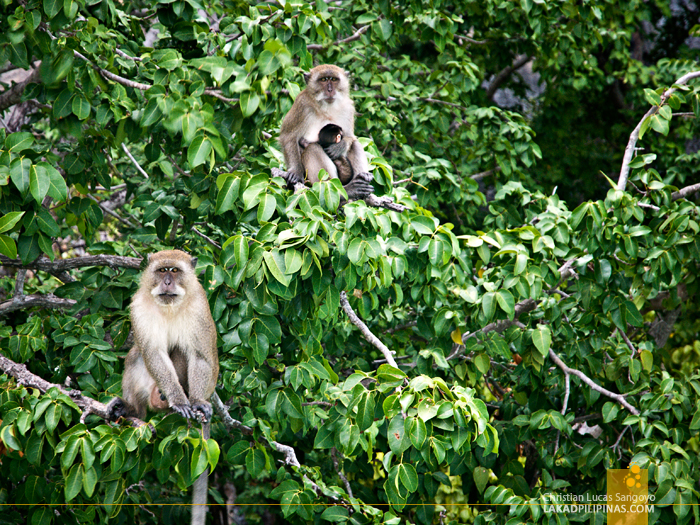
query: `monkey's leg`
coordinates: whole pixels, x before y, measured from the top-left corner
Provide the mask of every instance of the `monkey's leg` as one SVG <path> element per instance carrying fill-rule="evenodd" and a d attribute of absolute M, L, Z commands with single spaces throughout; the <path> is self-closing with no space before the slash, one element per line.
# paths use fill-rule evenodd
<path fill-rule="evenodd" d="M 214 375 L 214 368 L 212 364 L 203 357 L 192 351 L 188 361 L 188 372 L 189 394 L 190 403 L 193 411 L 200 411 L 204 416 L 206 421 L 210 420 L 213 412 L 209 399 L 213 393 L 217 379 Z"/>
<path fill-rule="evenodd" d="M 121 417 L 135 417 L 142 419 L 146 416 L 147 408 L 151 394 L 156 385 L 146 368 L 140 351 L 137 345 L 134 345 L 126 357 L 122 385 L 123 398 L 115 398 L 109 403 L 108 410 L 111 419 L 117 419 Z"/>
<path fill-rule="evenodd" d="M 362 145 L 355 138 L 347 153 L 347 159 L 351 166 L 354 175 L 351 181 L 343 186 L 346 191 L 349 199 L 361 199 L 373 193 L 374 189 L 371 183 L 373 178 L 370 172 L 370 168 Z"/>
<path fill-rule="evenodd" d="M 302 161 L 306 174 L 306 183 L 312 184 L 319 181 L 319 171 L 324 168 L 331 178 L 338 178 L 337 170 L 335 165 L 318 143 L 312 143 L 306 148 L 302 154 Z"/>
<path fill-rule="evenodd" d="M 167 399 L 170 407 L 185 418 L 192 419 L 195 415 L 179 380 L 177 372 L 174 365 L 167 353 L 152 348 L 151 351 L 143 355 L 145 366 L 161 392 Z"/>

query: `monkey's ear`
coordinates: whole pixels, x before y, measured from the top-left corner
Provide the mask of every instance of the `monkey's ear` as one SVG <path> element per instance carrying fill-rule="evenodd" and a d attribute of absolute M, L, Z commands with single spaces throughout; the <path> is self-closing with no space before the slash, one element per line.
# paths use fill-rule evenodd
<path fill-rule="evenodd" d="M 191 257 L 191 261 L 190 262 L 193 269 L 195 270 L 198 259 L 197 257 Z"/>
<path fill-rule="evenodd" d="M 303 74 L 306 84 L 308 84 L 311 77 L 310 73 L 305 73 Z"/>

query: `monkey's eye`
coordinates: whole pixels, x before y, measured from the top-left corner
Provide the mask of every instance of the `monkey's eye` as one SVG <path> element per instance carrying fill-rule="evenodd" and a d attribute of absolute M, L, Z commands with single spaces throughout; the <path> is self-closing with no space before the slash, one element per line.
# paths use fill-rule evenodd
<path fill-rule="evenodd" d="M 167 272 L 167 269 L 165 268 L 160 268 L 158 271 L 161 273 L 163 273 Z"/>
<path fill-rule="evenodd" d="M 169 270 L 173 273 L 176 273 L 180 270 L 176 267 L 174 267 Z"/>

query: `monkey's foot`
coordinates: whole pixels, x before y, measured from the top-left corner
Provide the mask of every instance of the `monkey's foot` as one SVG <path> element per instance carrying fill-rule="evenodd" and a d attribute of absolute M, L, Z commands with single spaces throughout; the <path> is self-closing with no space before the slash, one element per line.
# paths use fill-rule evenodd
<path fill-rule="evenodd" d="M 371 183 L 373 179 L 372 175 L 366 172 L 362 172 L 355 175 L 351 181 L 346 185 L 344 187 L 348 195 L 348 199 L 351 200 L 363 199 L 374 192 L 374 189 Z"/>
<path fill-rule="evenodd" d="M 128 412 L 125 402 L 119 397 L 115 397 L 108 403 L 107 408 L 107 413 L 110 420 L 115 421 L 121 417 L 125 417 Z"/>
<path fill-rule="evenodd" d="M 175 404 L 171 406 L 174 411 L 183 417 L 187 419 L 196 419 L 196 416 L 192 406 L 188 404 Z"/>

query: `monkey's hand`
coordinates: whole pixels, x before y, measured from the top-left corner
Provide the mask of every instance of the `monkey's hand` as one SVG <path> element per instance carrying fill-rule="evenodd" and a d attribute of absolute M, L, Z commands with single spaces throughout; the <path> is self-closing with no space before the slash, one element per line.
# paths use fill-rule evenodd
<path fill-rule="evenodd" d="M 325 152 L 331 160 L 336 160 L 342 158 L 346 156 L 354 139 L 343 139 L 336 143 L 333 143 L 323 148 Z"/>
<path fill-rule="evenodd" d="M 172 409 L 183 417 L 187 419 L 196 419 L 196 416 L 192 406 L 188 404 L 176 404 L 171 406 Z"/>
<path fill-rule="evenodd" d="M 192 405 L 192 409 L 197 412 L 201 414 L 204 418 L 204 423 L 210 420 L 213 414 L 213 411 L 210 403 L 204 401 L 200 401 Z"/>
<path fill-rule="evenodd" d="M 363 199 L 374 192 L 374 189 L 371 183 L 373 179 L 372 175 L 366 172 L 362 172 L 355 175 L 351 181 L 347 184 L 344 187 L 348 195 L 348 199 L 351 200 Z"/>

